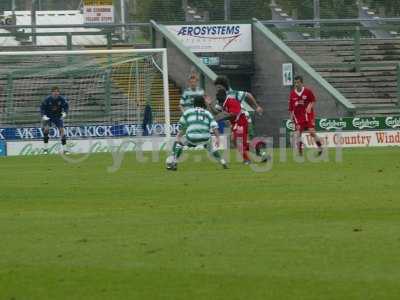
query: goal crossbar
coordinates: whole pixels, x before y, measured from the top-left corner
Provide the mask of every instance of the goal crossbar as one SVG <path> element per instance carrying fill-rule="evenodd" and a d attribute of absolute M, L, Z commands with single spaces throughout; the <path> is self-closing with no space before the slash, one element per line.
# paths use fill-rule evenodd
<path fill-rule="evenodd" d="M 145 49 L 129 49 L 107 50 L 81 50 L 49 51 L 48 50 L 44 51 L 14 51 L 16 52 L 8 51 L 0 52 L 0 56 L 21 56 L 26 55 L 24 56 L 45 55 L 65 55 L 72 54 L 70 55 L 79 54 L 110 54 L 133 53 L 163 53 L 167 51 L 165 48 L 153 48 L 149 49 L 147 48 Z"/>

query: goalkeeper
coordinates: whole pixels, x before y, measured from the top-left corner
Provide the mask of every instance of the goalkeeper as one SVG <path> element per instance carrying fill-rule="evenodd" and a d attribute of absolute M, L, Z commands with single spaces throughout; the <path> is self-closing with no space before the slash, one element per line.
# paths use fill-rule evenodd
<path fill-rule="evenodd" d="M 40 107 L 42 119 L 43 136 L 44 148 L 43 152 L 46 154 L 48 153 L 49 131 L 49 127 L 53 125 L 59 129 L 61 140 L 63 154 L 68 154 L 68 151 L 66 149 L 66 137 L 64 129 L 64 119 L 68 111 L 69 107 L 67 99 L 63 96 L 61 96 L 59 88 L 55 86 L 51 90 L 51 95 L 47 96 L 42 102 Z"/>
<path fill-rule="evenodd" d="M 211 137 L 210 130 L 216 135 L 216 147 L 219 147 L 220 140 L 217 123 L 211 113 L 205 109 L 206 106 L 205 101 L 203 96 L 194 96 L 193 108 L 186 109 L 179 121 L 181 129 L 177 136 L 176 141 L 173 146 L 173 154 L 167 158 L 167 170 L 177 170 L 177 162 L 182 153 L 184 146 L 193 147 L 203 145 L 216 160 L 222 165 L 224 169 L 228 168 L 225 160 L 221 156 L 220 152 L 214 148 Z"/>

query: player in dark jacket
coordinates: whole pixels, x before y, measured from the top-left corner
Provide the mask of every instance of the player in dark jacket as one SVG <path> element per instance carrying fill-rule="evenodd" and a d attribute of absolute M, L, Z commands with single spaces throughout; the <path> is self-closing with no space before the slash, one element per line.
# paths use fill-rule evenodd
<path fill-rule="evenodd" d="M 68 153 L 66 149 L 66 138 L 64 128 L 64 118 L 66 117 L 69 108 L 68 101 L 65 97 L 60 95 L 60 91 L 58 87 L 53 87 L 51 91 L 51 95 L 47 96 L 42 102 L 40 107 L 42 119 L 43 136 L 44 146 L 44 153 L 47 154 L 48 152 L 49 130 L 50 126 L 54 126 L 58 128 L 60 132 L 63 153 L 67 154 Z"/>

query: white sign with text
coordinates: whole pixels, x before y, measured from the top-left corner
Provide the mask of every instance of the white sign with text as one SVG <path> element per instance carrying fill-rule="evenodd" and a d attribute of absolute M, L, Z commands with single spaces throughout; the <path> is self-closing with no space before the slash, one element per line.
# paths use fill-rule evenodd
<path fill-rule="evenodd" d="M 87 24 L 95 24 L 114 23 L 114 9 L 113 5 L 85 5 L 84 8 L 84 23 Z"/>
<path fill-rule="evenodd" d="M 396 130 L 381 130 L 379 131 L 355 131 L 317 132 L 317 134 L 321 140 L 324 147 L 330 148 L 339 147 L 368 147 L 391 146 L 400 146 L 400 131 Z M 303 134 L 303 141 L 306 147 L 316 147 L 313 138 L 308 134 Z"/>
<path fill-rule="evenodd" d="M 71 154 L 86 153 L 104 153 L 117 152 L 140 151 L 170 151 L 174 138 L 158 137 L 137 137 L 133 138 L 125 138 L 83 139 L 67 140 L 67 149 Z M 43 154 L 44 146 L 43 142 L 39 140 L 35 140 L 31 141 L 19 141 L 7 142 L 7 156 L 15 156 L 38 155 Z M 48 154 L 58 154 L 61 150 L 61 143 L 59 139 L 48 142 Z M 227 139 L 225 136 L 221 136 L 221 142 L 220 149 L 227 149 Z"/>
<path fill-rule="evenodd" d="M 169 31 L 173 33 L 175 37 L 193 52 L 248 52 L 252 51 L 252 33 L 251 24 L 199 24 L 197 25 L 180 25 L 166 26 Z"/>

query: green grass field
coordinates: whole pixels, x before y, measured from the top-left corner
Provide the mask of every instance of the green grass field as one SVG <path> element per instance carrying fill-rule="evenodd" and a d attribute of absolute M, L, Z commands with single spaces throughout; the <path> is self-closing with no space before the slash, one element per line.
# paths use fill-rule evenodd
<path fill-rule="evenodd" d="M 345 150 L 342 163 L 329 162 L 313 163 L 296 163 L 290 158 L 287 163 L 275 161 L 270 172 L 255 172 L 240 163 L 233 163 L 228 171 L 211 162 L 196 163 L 190 160 L 180 165 L 178 172 L 166 172 L 162 162 L 137 163 L 132 155 L 126 155 L 120 169 L 112 174 L 106 169 L 113 164 L 111 154 L 97 154 L 78 164 L 66 163 L 60 156 L 4 158 L 0 160 L 0 300 L 32 299 L 201 299 L 400 299 L 400 153 L 398 148 Z"/>

